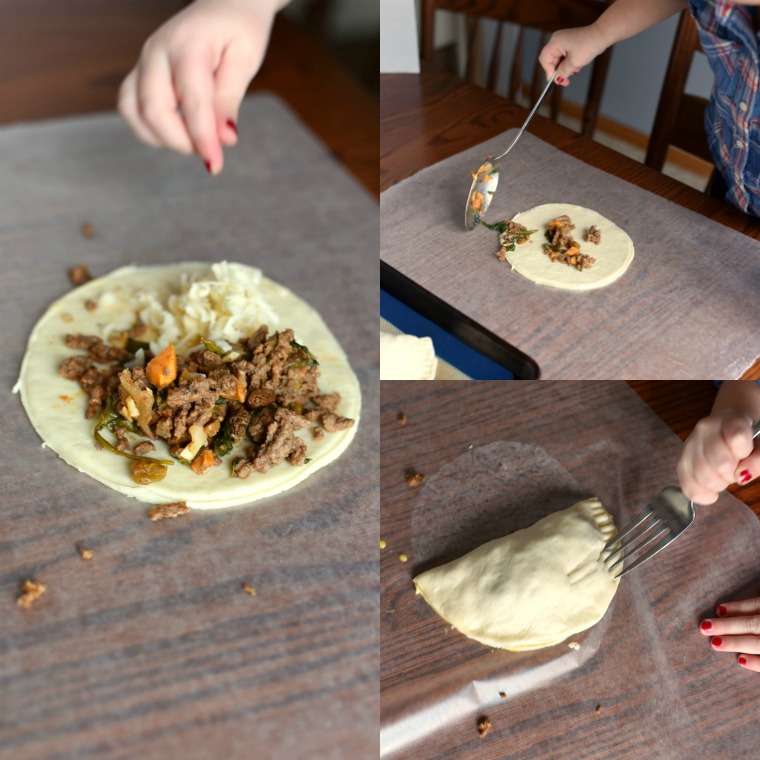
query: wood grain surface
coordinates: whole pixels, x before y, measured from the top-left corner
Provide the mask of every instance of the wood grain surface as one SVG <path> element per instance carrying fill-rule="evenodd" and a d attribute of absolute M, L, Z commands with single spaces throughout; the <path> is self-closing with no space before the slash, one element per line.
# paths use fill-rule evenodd
<path fill-rule="evenodd" d="M 0 371 L 0 415 L 15 443 L 3 451 L 0 481 L 0 757 L 24 759 L 63 757 L 132 758 L 364 757 L 376 755 L 378 698 L 378 494 L 377 255 L 378 206 L 373 196 L 352 179 L 284 103 L 270 94 L 254 94 L 243 104 L 240 142 L 221 176 L 210 178 L 200 163 L 140 145 L 115 113 L 0 128 L 0 245 L 6 294 L 0 302 L 7 352 Z M 225 259 L 252 265 L 299 294 L 319 312 L 345 350 L 362 386 L 362 413 L 355 440 L 339 459 L 291 490 L 253 506 L 150 522 L 146 507 L 82 475 L 43 447 L 12 389 L 30 330 L 51 301 L 72 288 L 66 272 L 81 263 L 97 276 L 124 265 Z M 270 190 L 290 160 L 300 166 L 299 181 L 288 193 L 288 218 L 278 219 L 281 203 Z M 21 585 L 30 577 L 47 584 L 47 592 L 28 611 L 15 604 Z M 82 546 L 94 552 L 87 562 L 77 552 Z M 371 241 L 358 251 L 356 241 Z"/>
<path fill-rule="evenodd" d="M 646 395 L 655 406 L 676 391 L 694 398 L 694 414 L 703 414 L 697 399 L 710 403 L 703 384 L 653 385 L 635 394 L 624 383 L 524 383 L 383 383 L 381 391 L 381 535 L 387 546 L 381 553 L 381 747 L 393 758 L 605 757 L 678 759 L 727 752 L 729 757 L 742 758 L 760 740 L 760 730 L 748 717 L 756 712 L 756 686 L 752 674 L 741 671 L 732 656 L 714 653 L 697 625 L 722 598 L 742 598 L 757 591 L 757 549 L 760 544 L 760 525 L 752 513 L 727 494 L 711 509 L 700 510 L 696 523 L 664 553 L 625 578 L 603 622 L 576 638 L 581 649 L 571 651 L 566 645 L 519 654 L 485 648 L 454 631 L 414 594 L 413 575 L 517 528 L 573 487 L 542 480 L 542 469 L 534 469 L 526 482 L 508 481 L 509 458 L 490 464 L 483 451 L 502 445 L 539 446 L 587 494 L 595 492 L 619 520 L 639 510 L 643 501 L 673 479 L 680 442 L 641 400 Z M 440 486 L 443 472 L 453 479 L 462 480 L 454 503 Z M 403 477 L 410 469 L 426 476 L 421 485 L 410 488 Z M 478 737 L 477 719 L 488 715 L 493 728 L 485 738 Z M 479 477 L 516 484 L 514 489 L 493 490 Z M 684 404 L 674 416 L 687 420 Z M 535 500 L 521 499 L 534 490 Z M 712 707 L 721 704 L 719 719 Z"/>
<path fill-rule="evenodd" d="M 382 75 L 381 80 L 381 132 L 380 189 L 384 190 L 424 168 L 473 146 L 510 128 L 520 126 L 527 114 L 527 110 L 425 63 L 421 75 Z M 752 237 L 760 240 L 760 222 L 703 194 L 551 121 L 537 116 L 531 124 L 531 132 L 560 150 L 585 162 Z M 750 378 L 760 377 L 760 365 L 756 364 L 744 376 Z"/>

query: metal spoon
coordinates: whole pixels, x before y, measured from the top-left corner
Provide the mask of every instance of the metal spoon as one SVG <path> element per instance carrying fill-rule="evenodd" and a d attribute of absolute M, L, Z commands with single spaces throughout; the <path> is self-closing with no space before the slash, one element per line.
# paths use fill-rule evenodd
<path fill-rule="evenodd" d="M 500 167 L 495 162 L 507 155 L 517 142 L 535 114 L 555 80 L 556 71 L 548 82 L 513 141 L 505 151 L 494 159 L 488 158 L 473 175 L 473 181 L 468 195 L 465 216 L 465 225 L 467 230 L 472 230 L 475 226 L 479 225 L 489 206 L 498 184 Z"/>

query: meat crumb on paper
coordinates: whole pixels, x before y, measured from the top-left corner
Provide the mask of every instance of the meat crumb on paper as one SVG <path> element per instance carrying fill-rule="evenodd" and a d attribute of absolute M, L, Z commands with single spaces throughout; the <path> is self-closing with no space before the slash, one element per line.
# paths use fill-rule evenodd
<path fill-rule="evenodd" d="M 21 589 L 21 593 L 17 599 L 17 603 L 28 610 L 34 602 L 39 599 L 46 590 L 46 585 L 40 581 L 35 579 L 28 579 L 23 582 Z"/>
<path fill-rule="evenodd" d="M 174 518 L 186 514 L 190 509 L 185 502 L 176 502 L 172 503 L 158 505 L 149 509 L 147 514 L 151 521 L 156 521 L 169 518 Z"/>

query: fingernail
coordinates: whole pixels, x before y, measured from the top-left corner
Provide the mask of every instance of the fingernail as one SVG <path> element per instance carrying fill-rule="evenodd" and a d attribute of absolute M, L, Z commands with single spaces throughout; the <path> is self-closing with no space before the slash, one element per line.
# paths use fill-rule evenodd
<path fill-rule="evenodd" d="M 738 482 L 741 484 L 747 483 L 752 477 L 749 471 L 745 469 L 741 471 L 738 478 Z"/>
<path fill-rule="evenodd" d="M 564 80 L 562 77 L 557 77 L 556 79 L 557 83 L 563 84 Z"/>
<path fill-rule="evenodd" d="M 723 605 L 718 605 L 716 609 L 717 614 L 718 616 L 722 616 L 726 614 L 727 612 L 727 608 Z"/>
<path fill-rule="evenodd" d="M 738 663 L 743 666 L 746 665 L 747 662 L 746 657 L 742 656 L 739 656 L 738 659 Z"/>
<path fill-rule="evenodd" d="M 712 645 L 717 647 L 721 646 L 722 642 L 722 641 L 721 637 L 712 637 L 711 642 Z"/>
<path fill-rule="evenodd" d="M 204 161 L 204 164 L 208 173 L 211 174 L 211 165 L 210 161 Z"/>
<path fill-rule="evenodd" d="M 708 631 L 712 629 L 712 624 L 710 620 L 704 620 L 700 625 L 701 630 L 704 631 Z"/>
<path fill-rule="evenodd" d="M 232 119 L 228 119 L 226 122 L 227 127 L 228 127 L 234 132 L 237 137 L 238 134 L 238 130 L 236 124 Z"/>

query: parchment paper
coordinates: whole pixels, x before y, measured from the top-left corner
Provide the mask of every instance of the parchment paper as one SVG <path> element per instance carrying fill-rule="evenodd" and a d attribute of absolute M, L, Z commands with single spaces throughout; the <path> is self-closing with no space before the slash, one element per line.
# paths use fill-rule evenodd
<path fill-rule="evenodd" d="M 527 133 L 501 165 L 500 183 L 486 217 L 489 222 L 512 218 L 517 213 L 544 203 L 572 203 L 594 209 L 627 231 L 634 241 L 635 257 L 627 273 L 609 288 L 578 294 L 535 285 L 514 272 L 494 255 L 498 248 L 497 233 L 482 227 L 467 233 L 462 222 L 471 173 L 488 156 L 497 154 L 510 142 L 513 130 L 428 168 L 381 193 L 381 259 L 538 362 L 544 379 L 737 378 L 760 356 L 760 303 L 755 295 L 760 276 L 760 243 L 586 164 Z"/>
<path fill-rule="evenodd" d="M 760 737 L 757 678 L 737 666 L 733 655 L 713 653 L 697 625 L 722 600 L 745 597 L 760 574 L 760 522 L 741 502 L 726 494 L 713 507 L 698 508 L 696 522 L 663 553 L 624 578 L 605 617 L 597 625 L 566 642 L 534 652 L 513 653 L 491 649 L 464 637 L 438 616 L 415 592 L 411 579 L 420 572 L 453 559 L 490 540 L 512 532 L 588 496 L 597 495 L 621 526 L 664 486 L 672 484 L 680 442 L 623 383 L 534 383 L 508 387 L 487 383 L 487 390 L 439 389 L 432 399 L 383 387 L 383 452 L 395 451 L 427 475 L 419 491 L 389 507 L 383 478 L 382 534 L 390 546 L 410 546 L 410 566 L 384 562 L 381 584 L 382 684 L 381 699 L 381 755 L 396 758 L 597 758 L 706 758 L 718 753 L 733 758 L 752 757 Z M 441 435 L 417 429 L 422 418 L 435 429 L 430 410 L 440 409 Z M 476 733 L 477 716 L 489 715 L 493 732 L 482 741 Z M 408 421 L 402 429 L 390 418 L 393 409 L 403 409 Z M 451 410 L 464 410 L 455 429 L 446 423 Z"/>
<path fill-rule="evenodd" d="M 4 354 L 0 369 L 0 414 L 4 432 L 0 484 L 0 751 L 16 757 L 173 757 L 215 754 L 220 757 L 248 757 L 256 747 L 295 758 L 308 746 L 325 758 L 374 753 L 377 745 L 377 398 L 377 205 L 279 100 L 256 94 L 242 105 L 239 146 L 227 151 L 223 175 L 210 178 L 201 161 L 142 146 L 115 113 L 0 129 L 0 250 L 3 290 L 0 306 Z M 363 414 L 354 442 L 340 459 L 293 490 L 256 505 L 150 523 L 145 507 L 75 471 L 42 445 L 12 390 L 30 329 L 52 300 L 71 289 L 67 270 L 84 263 L 96 277 L 124 264 L 222 259 L 254 265 L 304 298 L 319 311 L 347 353 L 362 385 Z M 28 612 L 14 604 L 22 580 L 36 576 L 48 584 L 47 594 Z M 92 548 L 95 558 L 85 563 L 76 552 L 79 544 Z M 92 238 L 79 232 L 85 221 L 93 226 Z M 256 597 L 242 592 L 243 581 L 255 588 Z M 289 720 L 299 725 L 297 733 L 282 729 Z"/>

